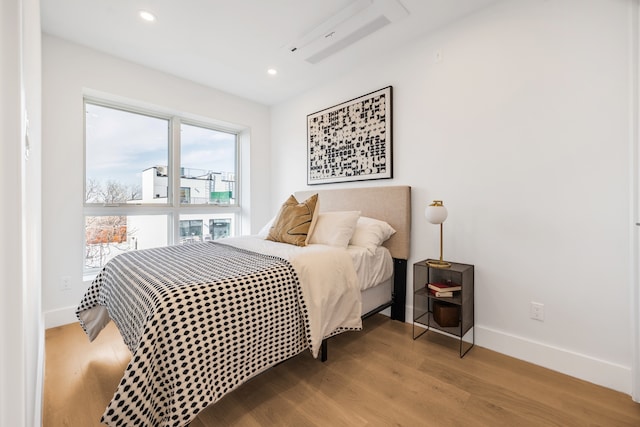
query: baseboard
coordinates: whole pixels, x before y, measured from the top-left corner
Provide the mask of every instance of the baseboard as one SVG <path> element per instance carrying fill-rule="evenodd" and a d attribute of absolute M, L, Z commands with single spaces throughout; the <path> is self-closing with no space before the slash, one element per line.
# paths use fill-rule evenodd
<path fill-rule="evenodd" d="M 45 330 L 51 328 L 64 325 L 79 322 L 75 314 L 76 307 L 74 306 L 64 308 L 45 312 L 44 313 Z"/>
<path fill-rule="evenodd" d="M 476 326 L 475 341 L 477 345 L 525 361 L 577 378 L 621 392 L 631 395 L 632 388 L 631 381 L 631 368 L 595 358 L 550 345 L 534 341 L 493 329 L 480 326 Z"/>

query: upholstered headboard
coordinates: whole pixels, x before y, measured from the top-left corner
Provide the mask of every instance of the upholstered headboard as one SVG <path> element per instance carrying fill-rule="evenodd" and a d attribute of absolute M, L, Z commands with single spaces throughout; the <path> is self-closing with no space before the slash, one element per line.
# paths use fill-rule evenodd
<path fill-rule="evenodd" d="M 383 244 L 389 249 L 393 258 L 408 260 L 410 248 L 411 212 L 411 186 L 388 186 L 386 187 L 373 187 L 323 190 L 308 190 L 295 193 L 296 200 L 301 201 L 316 193 L 319 195 L 319 204 L 320 212 L 324 212 L 344 210 L 361 210 L 361 215 L 386 221 L 396 230 L 395 234 Z"/>

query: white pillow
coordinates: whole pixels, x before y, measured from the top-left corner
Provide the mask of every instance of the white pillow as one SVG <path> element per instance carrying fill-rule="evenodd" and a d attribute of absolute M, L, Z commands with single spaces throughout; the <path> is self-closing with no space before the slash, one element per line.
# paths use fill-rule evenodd
<path fill-rule="evenodd" d="M 265 239 L 268 235 L 270 230 L 274 223 L 277 215 L 273 217 L 261 228 L 257 235 Z"/>
<path fill-rule="evenodd" d="M 375 252 L 376 248 L 381 245 L 396 232 L 389 224 L 383 221 L 367 217 L 359 217 L 356 227 L 349 243 L 351 245 L 367 248 L 371 253 Z"/>
<path fill-rule="evenodd" d="M 346 248 L 354 232 L 358 219 L 360 216 L 360 211 L 338 211 L 334 212 L 327 212 L 319 214 L 313 231 L 309 240 L 309 244 L 322 244 Z"/>

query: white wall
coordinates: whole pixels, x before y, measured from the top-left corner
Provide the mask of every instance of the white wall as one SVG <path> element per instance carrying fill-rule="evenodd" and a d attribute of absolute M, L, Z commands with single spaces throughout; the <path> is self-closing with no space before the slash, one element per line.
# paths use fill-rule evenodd
<path fill-rule="evenodd" d="M 4 224 L 0 233 L 0 334 L 3 344 L 0 350 L 0 426 L 35 426 L 41 424 L 44 337 L 41 310 L 40 221 L 41 161 L 40 42 L 39 0 L 9 0 L 0 4 L 0 50 L 2 54 L 0 65 L 0 136 L 0 198 L 3 202 L 0 211 L 0 223 Z M 28 160 L 24 143 L 27 117 L 30 147 Z"/>
<path fill-rule="evenodd" d="M 272 213 L 289 193 L 306 187 L 306 115 L 389 85 L 393 86 L 394 180 L 334 185 L 324 187 L 406 184 L 413 186 L 413 222 L 411 262 L 439 255 L 438 228 L 427 223 L 422 213 L 428 201 L 442 198 L 450 213 L 444 227 L 444 258 L 475 265 L 477 344 L 628 393 L 631 391 L 630 309 L 631 263 L 629 139 L 630 119 L 630 56 L 629 2 L 616 0 L 515 0 L 503 2 L 431 34 L 398 51 L 382 55 L 376 62 L 363 64 L 333 82 L 272 108 L 271 145 Z M 545 304 L 545 322 L 529 319 L 529 304 L 533 301 Z M 443 61 L 434 60 L 438 50 Z"/>
<path fill-rule="evenodd" d="M 43 165 L 43 305 L 47 327 L 76 321 L 73 313 L 89 284 L 82 279 L 83 251 L 83 182 L 84 176 L 83 131 L 83 91 L 108 94 L 116 99 L 132 100 L 143 106 L 153 105 L 168 108 L 178 113 L 207 118 L 245 127 L 241 135 L 242 183 L 247 191 L 242 194 L 244 214 L 250 214 L 250 223 L 245 224 L 242 231 L 258 230 L 268 219 L 268 212 L 260 207 L 267 205 L 270 198 L 268 170 L 270 127 L 270 113 L 268 107 L 122 60 L 45 34 L 42 47 L 43 83 L 43 150 L 46 161 Z M 71 291 L 62 291 L 60 285 L 62 276 L 71 276 Z"/>

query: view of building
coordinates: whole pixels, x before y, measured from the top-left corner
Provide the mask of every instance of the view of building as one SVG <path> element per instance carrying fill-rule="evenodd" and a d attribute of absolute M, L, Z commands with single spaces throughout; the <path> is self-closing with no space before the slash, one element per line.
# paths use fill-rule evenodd
<path fill-rule="evenodd" d="M 115 216 L 86 217 L 86 245 L 85 268 L 100 268 L 110 259 L 121 253 L 134 250 L 165 246 L 168 244 L 169 219 L 165 214 L 155 215 L 139 215 Z M 180 186 L 180 204 L 191 205 L 231 205 L 236 203 L 234 192 L 235 177 L 233 173 L 208 171 L 181 167 Z M 219 214 L 195 213 L 179 215 L 179 239 L 176 244 L 186 244 L 213 240 L 233 235 L 235 218 L 233 214 Z M 164 166 L 154 166 L 142 171 L 142 191 L 138 198 L 125 202 L 148 204 L 168 204 L 168 168 Z"/>

